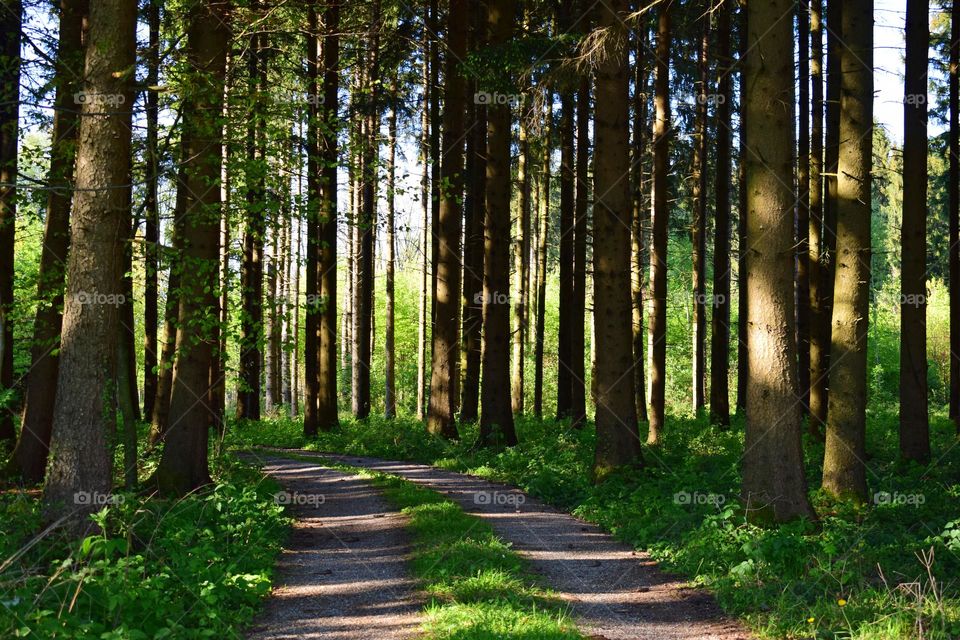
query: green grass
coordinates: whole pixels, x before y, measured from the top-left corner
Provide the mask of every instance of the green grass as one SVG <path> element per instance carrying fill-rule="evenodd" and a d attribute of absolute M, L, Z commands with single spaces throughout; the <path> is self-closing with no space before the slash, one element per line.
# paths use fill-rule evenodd
<path fill-rule="evenodd" d="M 263 479 L 254 469 L 225 456 L 215 463 L 215 484 L 206 491 L 175 501 L 151 499 L 133 494 L 117 494 L 120 503 L 105 507 L 94 516 L 102 532 L 77 542 L 53 533 L 33 540 L 41 528 L 40 493 L 12 490 L 0 494 L 0 630 L 1 638 L 133 640 L 171 638 L 241 638 L 241 629 L 253 619 L 263 597 L 269 592 L 275 559 L 289 528 L 289 520 L 272 498 L 278 486 Z"/>
<path fill-rule="evenodd" d="M 564 608 L 527 570 L 524 561 L 502 540 L 495 535 L 490 525 L 478 518 L 466 513 L 455 503 L 439 494 L 396 476 L 323 461 L 326 465 L 360 475 L 378 487 L 389 502 L 407 516 L 413 540 L 412 571 L 430 597 L 423 629 L 429 640 L 574 640 L 581 637 Z"/>

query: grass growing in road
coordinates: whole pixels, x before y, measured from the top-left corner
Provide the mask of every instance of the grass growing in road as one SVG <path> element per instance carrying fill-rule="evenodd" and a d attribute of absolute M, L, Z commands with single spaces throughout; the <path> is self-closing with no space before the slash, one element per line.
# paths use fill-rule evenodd
<path fill-rule="evenodd" d="M 561 604 L 529 574 L 522 559 L 503 541 L 495 535 L 489 524 L 463 511 L 457 504 L 438 493 L 392 475 L 321 461 L 325 465 L 360 475 L 368 479 L 383 492 L 386 499 L 408 517 L 413 540 L 412 571 L 431 598 L 426 610 L 425 633 L 430 640 L 516 640 L 536 638 L 542 640 L 574 640 L 582 637 Z M 317 458 L 304 458 L 316 464 Z"/>

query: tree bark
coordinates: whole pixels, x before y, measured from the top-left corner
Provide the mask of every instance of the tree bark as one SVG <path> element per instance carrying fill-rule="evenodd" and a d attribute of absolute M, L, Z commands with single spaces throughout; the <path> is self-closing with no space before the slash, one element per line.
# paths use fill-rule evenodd
<path fill-rule="evenodd" d="M 20 0 L 3 0 L 0 10 L 0 31 L 5 35 L 0 49 L 0 57 L 3 61 L 3 70 L 0 76 L 0 395 L 4 395 L 4 406 L 0 408 L 0 447 L 6 452 L 15 444 L 16 436 L 13 421 L 15 405 L 13 342 L 14 278 L 15 264 L 14 257 L 18 168 L 19 90 L 21 60 L 20 51 L 22 24 L 22 5 Z"/>
<path fill-rule="evenodd" d="M 436 303 L 434 329 L 432 339 L 432 370 L 427 425 L 428 432 L 453 440 L 458 435 L 455 418 L 455 397 L 456 363 L 459 356 L 459 313 L 461 282 L 461 253 L 463 172 L 464 160 L 463 142 L 466 82 L 460 70 L 461 62 L 466 56 L 469 6 L 465 0 L 451 0 L 448 18 L 443 131 L 443 149 L 441 176 L 442 184 L 439 219 L 435 235 L 438 240 L 439 253 L 436 260 Z"/>
<path fill-rule="evenodd" d="M 633 205 L 631 228 L 632 274 L 632 311 L 635 402 L 638 419 L 644 423 L 648 420 L 646 399 L 644 303 L 643 289 L 646 283 L 646 228 L 649 223 L 649 201 L 646 190 L 646 157 L 648 153 L 648 71 L 647 66 L 648 28 L 645 20 L 637 29 L 633 108 L 633 154 L 631 162 L 631 174 Z"/>
<path fill-rule="evenodd" d="M 318 409 L 318 422 L 320 430 L 331 431 L 339 425 L 337 386 L 337 249 L 338 163 L 339 151 L 338 142 L 339 120 L 338 116 L 340 51 L 340 0 L 328 0 L 324 15 L 323 65 L 324 71 L 322 132 L 320 142 L 320 159 L 322 163 L 322 180 L 320 186 L 320 204 L 321 210 L 318 284 L 321 295 L 321 311 L 319 320 Z"/>
<path fill-rule="evenodd" d="M 528 314 L 527 307 L 530 291 L 529 284 L 531 208 L 530 151 L 529 134 L 527 120 L 529 113 L 528 99 L 523 97 L 519 125 L 519 153 L 517 179 L 519 185 L 517 226 L 513 244 L 514 252 L 514 268 L 516 295 L 513 304 L 514 317 L 511 397 L 513 413 L 523 414 L 525 402 L 524 385 L 525 361 L 526 357 L 525 348 L 528 329 L 527 324 Z"/>
<path fill-rule="evenodd" d="M 843 141 L 839 150 L 836 211 L 837 229 L 831 360 L 829 383 L 830 389 L 823 471 L 823 487 L 830 495 L 864 501 L 867 497 L 865 451 L 867 380 L 867 345 L 871 275 L 871 192 L 873 89 L 872 69 L 873 53 L 873 0 L 846 0 L 841 7 L 839 65 L 841 71 L 839 140 Z"/>
<path fill-rule="evenodd" d="M 184 89 L 184 144 L 186 152 L 186 185 L 188 193 L 183 223 L 183 266 L 192 276 L 183 280 L 178 313 L 177 354 L 170 405 L 170 425 L 165 436 L 164 452 L 152 482 L 162 494 L 183 495 L 210 482 L 208 464 L 209 408 L 197 399 L 205 396 L 209 387 L 209 376 L 219 342 L 218 335 L 211 339 L 210 328 L 218 322 L 219 242 L 221 210 L 220 184 L 223 140 L 221 118 L 223 106 L 227 51 L 230 45 L 230 5 L 226 2 L 211 2 L 193 7 L 187 32 L 187 56 L 193 73 Z"/>
<path fill-rule="evenodd" d="M 510 354 L 508 344 L 510 332 L 509 304 L 510 256 L 510 169 L 511 115 L 509 105 L 492 103 L 488 108 L 488 159 L 486 169 L 486 232 L 484 248 L 484 295 L 483 316 L 484 346 L 482 360 L 481 414 L 479 440 L 479 446 L 514 446 L 517 442 L 511 406 L 510 381 Z M 490 0 L 487 4 L 487 17 L 491 45 L 502 45 L 512 39 L 515 16 L 515 0 Z"/>
<path fill-rule="evenodd" d="M 749 356 L 747 348 L 747 307 L 748 303 L 747 270 L 747 235 L 748 215 L 745 159 L 747 155 L 746 129 L 744 120 L 746 97 L 746 86 L 744 79 L 747 48 L 748 12 L 746 8 L 746 0 L 740 0 L 740 12 L 739 27 L 740 35 L 738 64 L 740 77 L 739 86 L 739 112 L 741 123 L 739 130 L 738 189 L 738 316 L 737 339 L 737 388 L 736 411 L 741 412 L 745 411 L 749 376 L 748 367 Z"/>
<path fill-rule="evenodd" d="M 549 228 L 550 206 L 550 179 L 552 104 L 553 97 L 548 88 L 543 136 L 542 182 L 542 199 L 543 206 L 539 221 L 537 244 L 537 289 L 536 320 L 534 354 L 535 365 L 534 380 L 534 415 L 541 419 L 543 414 L 544 342 L 546 302 L 547 238 Z"/>
<path fill-rule="evenodd" d="M 926 270 L 927 164 L 927 76 L 929 37 L 928 13 L 930 0 L 908 0 L 906 7 L 906 54 L 905 77 L 903 171 L 911 178 L 904 181 L 901 238 L 902 272 L 901 278 L 900 403 L 900 453 L 902 458 L 924 464 L 930 460 L 930 439 L 929 434 L 926 327 Z"/>
<path fill-rule="evenodd" d="M 431 122 L 429 116 L 430 92 L 430 30 L 427 26 L 428 21 L 426 17 L 423 32 L 423 77 L 424 87 L 420 147 L 423 174 L 421 180 L 422 225 L 420 249 L 422 254 L 421 288 L 419 301 L 417 355 L 417 399 L 416 416 L 417 420 L 423 420 L 425 416 L 426 359 L 428 311 L 428 288 L 431 277 L 430 247 L 431 206 L 431 195 L 429 170 L 430 162 L 430 134 Z"/>
<path fill-rule="evenodd" d="M 748 350 L 750 383 L 746 400 L 746 438 L 743 462 L 743 497 L 750 520 L 762 522 L 784 522 L 800 517 L 815 518 L 808 500 L 800 436 L 800 415 L 796 403 L 797 381 L 794 286 L 794 194 L 792 186 L 794 146 L 794 89 L 792 21 L 782 17 L 791 13 L 791 0 L 748 4 L 748 20 L 744 115 L 747 151 L 745 156 L 748 218 L 747 223 Z"/>
<path fill-rule="evenodd" d="M 89 3 L 85 0 L 62 0 L 60 7 L 55 105 L 48 177 L 47 211 L 38 278 L 38 301 L 31 352 L 31 361 L 19 439 L 12 454 L 8 471 L 29 483 L 38 483 L 43 480 L 51 434 L 58 373 L 59 357 L 55 351 L 60 342 L 67 256 L 69 249 L 70 212 L 77 136 L 77 118 L 74 97 L 80 86 L 81 70 L 83 66 L 83 34 Z"/>
<path fill-rule="evenodd" d="M 152 416 L 156 393 L 158 346 L 157 336 L 159 319 L 158 286 L 160 226 L 158 195 L 159 165 L 158 148 L 158 133 L 159 103 L 158 96 L 160 52 L 160 0 L 149 0 L 146 6 L 149 38 L 146 60 L 147 68 L 145 106 L 146 127 L 145 170 L 146 175 L 144 211 L 145 215 L 144 318 L 144 375 L 143 390 L 144 401 L 143 416 Z"/>
<path fill-rule="evenodd" d="M 605 151 L 594 158 L 594 249 L 593 253 L 594 315 L 596 346 L 596 376 L 595 391 L 597 436 L 593 471 L 596 480 L 601 480 L 618 467 L 629 464 L 642 465 L 635 403 L 632 347 L 633 341 L 630 263 L 631 193 L 629 181 L 621 179 L 623 168 L 629 166 L 629 110 L 628 33 L 622 19 L 628 10 L 627 0 L 616 0 L 598 9 L 598 26 L 606 30 L 605 53 L 595 72 L 596 108 L 594 123 L 597 148 Z"/>
<path fill-rule="evenodd" d="M 733 103 L 731 41 L 731 21 L 732 3 L 728 1 L 720 5 L 717 10 L 717 31 L 716 58 L 718 62 L 716 113 L 716 165 L 713 273 L 713 299 L 711 324 L 710 375 L 710 422 L 726 427 L 730 421 L 729 386 L 731 266 L 730 257 L 730 201 L 732 126 L 731 112 Z"/>
<path fill-rule="evenodd" d="M 47 479 L 44 489 L 44 509 L 47 520 L 68 517 L 76 534 L 83 535 L 90 526 L 86 516 L 99 508 L 98 497 L 109 494 L 112 484 L 111 437 L 115 430 L 113 404 L 107 400 L 115 382 L 119 320 L 119 297 L 122 285 L 123 239 L 129 226 L 129 187 L 131 175 L 132 72 L 135 61 L 137 4 L 134 0 L 100 0 L 90 6 L 89 39 L 95 45 L 87 47 L 75 176 L 75 195 L 72 207 L 71 234 L 73 250 L 69 253 L 57 393 Z"/>
<path fill-rule="evenodd" d="M 951 11 L 951 31 L 949 73 L 949 179 L 948 187 L 949 195 L 949 226 L 950 330 L 950 368 L 949 415 L 954 422 L 957 433 L 960 434 L 960 1 L 953 0 Z"/>
<path fill-rule="evenodd" d="M 577 428 L 583 427 L 587 419 L 585 370 L 586 292 L 588 216 L 590 145 L 589 129 L 590 113 L 590 84 L 588 79 L 582 78 L 578 89 L 576 101 L 576 188 L 574 208 L 574 252 L 573 293 L 570 313 L 571 319 L 571 351 L 573 355 L 571 363 L 571 424 Z"/>
<path fill-rule="evenodd" d="M 806 413 L 809 405 L 810 373 L 810 321 L 809 246 L 808 242 L 810 218 L 810 89 L 810 29 L 809 18 L 804 1 L 796 4 L 798 29 L 798 133 L 796 177 L 797 191 L 795 252 L 796 256 L 796 335 L 798 358 L 798 381 L 801 413 Z"/>
<path fill-rule="evenodd" d="M 397 82 L 394 78 L 391 88 L 391 107 L 388 124 L 389 140 L 387 203 L 387 220 L 386 301 L 385 352 L 385 416 L 389 419 L 395 418 L 397 413 L 396 390 L 395 337 L 395 223 L 396 157 L 397 135 Z"/>
<path fill-rule="evenodd" d="M 670 84 L 669 71 L 671 28 L 670 4 L 661 4 L 658 10 L 658 33 L 656 49 L 655 109 L 656 115 L 653 135 L 654 155 L 652 241 L 651 251 L 652 295 L 649 333 L 651 361 L 649 428 L 647 440 L 648 445 L 658 445 L 661 441 L 665 415 L 666 346 L 667 318 L 666 314 L 668 219 L 669 214 L 668 185 L 670 130 Z"/>
<path fill-rule="evenodd" d="M 240 355 L 238 363 L 238 397 L 236 419 L 259 420 L 261 413 L 261 377 L 263 361 L 263 281 L 264 255 L 263 246 L 266 229 L 265 180 L 267 169 L 262 151 L 261 139 L 265 134 L 265 108 L 261 95 L 266 89 L 266 65 L 263 52 L 266 47 L 266 34 L 255 33 L 250 36 L 248 55 L 248 96 L 251 111 L 247 125 L 247 139 L 245 177 L 247 189 L 247 204 L 241 277 L 242 312 L 241 316 Z M 253 7 L 259 9 L 263 7 L 258 0 Z"/>
<path fill-rule="evenodd" d="M 704 409 L 705 401 L 705 345 L 707 308 L 706 281 L 707 181 L 707 143 L 708 64 L 710 29 L 709 25 L 710 17 L 707 13 L 701 19 L 701 40 L 698 52 L 699 89 L 696 103 L 692 181 L 692 278 L 693 300 L 692 339 L 693 345 L 692 380 L 692 408 L 695 416 Z"/>
<path fill-rule="evenodd" d="M 810 170 L 809 204 L 810 210 L 808 237 L 809 257 L 808 261 L 810 313 L 810 381 L 808 406 L 809 410 L 808 424 L 810 435 L 822 441 L 826 415 L 827 371 L 826 367 L 830 346 L 830 320 L 825 312 L 823 299 L 825 266 L 823 262 L 824 253 L 823 222 L 824 213 L 823 186 L 823 123 L 824 101 L 822 47 L 822 0 L 814 0 L 809 3 L 811 48 L 810 70 L 812 79 Z"/>
<path fill-rule="evenodd" d="M 573 88 L 565 88 L 561 94 L 560 141 L 560 195 L 559 214 L 560 218 L 559 263 L 559 312 L 557 386 L 557 420 L 564 420 L 572 415 L 572 393 L 574 381 L 572 376 L 573 360 L 578 357 L 582 360 L 583 354 L 574 352 L 572 348 L 573 326 L 577 320 L 573 317 L 575 209 L 575 128 L 575 96 Z M 568 8 L 563 13 L 563 28 L 569 28 Z"/>

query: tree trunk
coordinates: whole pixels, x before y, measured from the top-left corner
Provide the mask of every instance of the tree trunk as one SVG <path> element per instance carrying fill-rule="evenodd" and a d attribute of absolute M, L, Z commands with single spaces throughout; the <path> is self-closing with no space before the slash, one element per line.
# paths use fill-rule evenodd
<path fill-rule="evenodd" d="M 266 89 L 266 66 L 263 53 L 266 47 L 266 35 L 261 33 L 253 33 L 250 38 L 248 57 L 248 88 L 251 113 L 247 125 L 247 164 L 245 168 L 247 207 L 243 257 L 241 267 L 241 286 L 242 304 L 240 346 L 240 355 L 238 365 L 238 398 L 236 412 L 237 419 L 259 420 L 261 412 L 261 375 L 263 360 L 262 344 L 263 338 L 263 279 L 264 255 L 263 246 L 266 229 L 265 180 L 267 169 L 261 150 L 261 140 L 265 133 L 265 106 L 260 96 Z M 261 8 L 259 0 L 254 5 L 257 10 Z"/>
<path fill-rule="evenodd" d="M 531 200 L 530 157 L 530 146 L 527 119 L 529 115 L 527 99 L 524 97 L 520 115 L 519 132 L 519 154 L 517 180 L 519 187 L 519 208 L 516 234 L 514 240 L 514 266 L 516 295 L 513 301 L 514 318 L 511 398 L 513 413 L 523 414 L 525 401 L 524 392 L 525 348 L 527 332 L 527 305 L 530 291 L 529 284 L 529 267 Z"/>
<path fill-rule="evenodd" d="M 304 418 L 303 427 L 306 438 L 318 435 L 319 382 L 320 341 L 320 320 L 322 313 L 319 258 L 322 251 L 320 215 L 320 200 L 321 178 L 319 141 L 320 131 L 319 99 L 308 100 L 307 110 L 308 114 L 306 142 L 307 166 L 306 223 L 307 231 L 304 317 Z M 318 50 L 319 35 L 316 3 L 308 5 L 308 23 L 306 39 L 307 91 L 312 98 L 320 95 Z"/>
<path fill-rule="evenodd" d="M 460 411 L 460 422 L 475 422 L 479 415 L 480 373 L 481 357 L 484 230 L 486 175 L 487 132 L 486 107 L 473 99 L 476 89 L 475 82 L 470 81 L 467 97 L 469 126 L 468 131 L 465 176 L 467 180 L 464 207 L 464 254 L 462 332 L 462 377 Z M 484 17 L 482 5 L 476 4 L 471 11 L 472 47 L 478 49 L 486 45 Z"/>
<path fill-rule="evenodd" d="M 960 434 L 960 1 L 953 0 L 951 11 L 951 30 L 949 76 L 949 213 L 949 226 L 950 330 L 950 370 L 949 415 L 954 422 L 957 433 Z"/>
<path fill-rule="evenodd" d="M 38 278 L 38 304 L 31 350 L 31 362 L 19 440 L 11 457 L 9 471 L 31 484 L 43 481 L 51 433 L 58 372 L 59 358 L 54 349 L 59 346 L 62 324 L 66 261 L 69 248 L 70 211 L 77 135 L 77 118 L 74 97 L 80 86 L 79 80 L 83 63 L 83 34 L 88 8 L 87 0 L 62 0 L 60 8 L 55 105 L 48 178 L 47 211 Z"/>
<path fill-rule="evenodd" d="M 274 219 L 268 232 L 270 237 L 269 252 L 265 257 L 266 267 L 266 300 L 268 301 L 266 314 L 264 366 L 265 390 L 265 411 L 267 415 L 275 415 L 279 398 L 279 390 L 277 386 L 279 364 L 277 360 L 279 337 L 278 329 L 279 321 L 278 271 L 280 262 L 278 248 L 279 221 Z"/>
<path fill-rule="evenodd" d="M 808 261 L 810 312 L 810 381 L 808 406 L 809 410 L 808 424 L 810 435 L 822 440 L 826 414 L 827 369 L 826 364 L 830 347 L 830 320 L 825 312 L 823 299 L 825 266 L 823 262 L 823 115 L 824 111 L 822 45 L 822 0 L 813 0 L 809 5 L 810 14 L 812 101 L 809 207 L 810 211 L 808 237 L 809 257 Z"/>
<path fill-rule="evenodd" d="M 615 0 L 598 9 L 598 26 L 606 31 L 605 54 L 595 73 L 596 109 L 594 124 L 597 148 L 604 152 L 595 156 L 593 273 L 594 287 L 594 321 L 596 329 L 596 445 L 593 471 L 596 479 L 601 480 L 617 467 L 628 464 L 642 464 L 635 403 L 632 348 L 631 243 L 629 231 L 631 227 L 631 193 L 629 181 L 621 179 L 623 168 L 629 166 L 629 89 L 627 33 L 623 20 L 628 11 L 627 0 Z M 661 51 L 665 56 L 666 61 L 669 51 Z"/>
<path fill-rule="evenodd" d="M 486 232 L 484 248 L 484 265 L 483 318 L 484 346 L 482 358 L 481 412 L 479 442 L 481 446 L 514 446 L 517 442 L 511 406 L 510 381 L 510 354 L 508 344 L 510 329 L 509 283 L 510 277 L 510 180 L 511 114 L 509 104 L 489 104 L 488 109 L 488 149 L 486 171 Z M 490 0 L 487 4 L 487 20 L 492 45 L 501 46 L 512 39 L 515 14 L 515 0 Z"/>
<path fill-rule="evenodd" d="M 220 122 L 223 106 L 227 51 L 230 45 L 229 6 L 225 1 L 196 6 L 192 13 L 187 31 L 187 58 L 195 74 L 184 87 L 184 113 L 183 132 L 186 155 L 186 186 L 189 193 L 183 220 L 183 266 L 192 276 L 183 280 L 178 313 L 177 354 L 170 405 L 170 425 L 165 436 L 164 451 L 153 481 L 162 494 L 183 495 L 210 482 L 208 464 L 209 408 L 197 400 L 205 395 L 209 385 L 209 377 L 219 339 L 211 339 L 209 327 L 218 322 L 219 260 L 219 241 L 221 209 L 220 184 L 223 139 Z"/>
<path fill-rule="evenodd" d="M 846 0 L 841 7 L 839 65 L 842 70 L 839 138 L 843 143 L 839 150 L 836 211 L 837 229 L 831 360 L 829 383 L 830 390 L 823 472 L 823 488 L 831 495 L 865 501 L 867 496 L 865 450 L 867 383 L 867 344 L 871 274 L 871 192 L 873 89 L 872 71 L 873 51 L 873 0 Z"/>
<path fill-rule="evenodd" d="M 339 120 L 338 116 L 340 49 L 340 0 L 329 0 L 325 8 L 323 52 L 324 79 L 323 124 L 320 142 L 320 159 L 322 163 L 322 180 L 320 186 L 320 202 L 321 212 L 318 285 L 321 293 L 321 311 L 319 320 L 318 409 L 318 423 L 321 430 L 329 431 L 339 426 L 337 383 L 337 227 L 338 179 L 337 175 L 339 151 L 338 142 Z"/>
<path fill-rule="evenodd" d="M 731 21 L 732 3 L 726 1 L 717 10 L 717 29 L 716 58 L 718 62 L 716 113 L 716 157 L 715 214 L 710 364 L 710 422 L 726 427 L 730 423 L 729 384 L 731 267 L 730 258 L 730 201 L 732 126 L 731 112 L 733 103 L 731 41 Z"/>
<path fill-rule="evenodd" d="M 648 71 L 647 67 L 648 29 L 645 20 L 637 29 L 633 108 L 633 156 L 631 162 L 631 174 L 633 205 L 631 228 L 632 276 L 631 281 L 634 372 L 633 371 L 637 418 L 644 422 L 648 421 L 646 395 L 644 311 L 643 292 L 645 284 L 646 254 L 645 237 L 649 219 L 648 198 L 646 192 L 645 160 L 648 153 Z"/>
<path fill-rule="evenodd" d="M 901 281 L 900 402 L 900 452 L 902 458 L 925 464 L 930 458 L 927 369 L 926 282 L 927 152 L 927 74 L 929 39 L 928 10 L 930 0 L 908 0 L 906 22 L 906 55 L 905 76 L 903 172 L 911 178 L 903 181 L 903 205 L 901 235 L 902 272 Z"/>
<path fill-rule="evenodd" d="M 739 26 L 740 33 L 738 65 L 740 69 L 739 94 L 739 112 L 741 123 L 739 131 L 738 186 L 738 271 L 737 390 L 736 411 L 745 412 L 749 376 L 748 367 L 749 355 L 747 349 L 747 307 L 748 303 L 747 278 L 747 263 L 748 249 L 747 236 L 748 214 L 745 158 L 747 154 L 746 130 L 744 120 L 746 97 L 746 85 L 744 81 L 747 47 L 748 13 L 745 0 L 741 2 Z"/>
<path fill-rule="evenodd" d="M 71 517 L 74 531 L 81 536 L 91 527 L 86 516 L 97 509 L 100 496 L 109 494 L 112 484 L 112 459 L 110 443 L 115 429 L 113 406 L 107 399 L 115 380 L 119 316 L 119 296 L 122 285 L 123 239 L 129 226 L 129 187 L 131 176 L 132 72 L 135 61 L 137 4 L 134 0 L 100 0 L 90 6 L 89 37 L 94 46 L 87 47 L 77 152 L 75 187 L 71 225 L 72 250 L 68 259 L 62 340 L 48 474 L 44 490 L 45 518 Z"/>
<path fill-rule="evenodd" d="M 20 53 L 22 22 L 22 5 L 20 0 L 3 0 L 0 10 L 0 30 L 4 35 L 4 41 L 0 49 L 0 57 L 4 61 L 0 84 L 0 396 L 5 396 L 0 411 L 0 446 L 5 453 L 15 444 L 16 436 L 13 421 L 15 407 L 13 333 L 14 258 L 18 164 Z"/>
<path fill-rule="evenodd" d="M 809 247 L 808 243 L 810 211 L 810 90 L 809 57 L 810 27 L 805 3 L 799 1 L 796 6 L 798 27 L 798 62 L 798 134 L 796 176 L 797 189 L 795 250 L 796 254 L 796 336 L 798 356 L 798 380 L 801 413 L 806 413 L 809 405 L 810 369 Z"/>
<path fill-rule="evenodd" d="M 389 419 L 395 418 L 397 413 L 396 392 L 395 341 L 395 221 L 396 157 L 397 135 L 397 80 L 393 79 L 391 89 L 391 107 L 388 126 L 389 130 L 388 182 L 387 191 L 387 222 L 386 302 L 385 353 L 385 416 Z"/>
<path fill-rule="evenodd" d="M 417 396 L 416 416 L 417 420 L 423 420 L 425 416 L 426 356 L 428 309 L 428 282 L 431 278 L 430 271 L 430 254 L 428 248 L 431 244 L 430 235 L 430 225 L 431 221 L 430 210 L 431 194 L 429 174 L 430 158 L 430 134 L 431 122 L 429 116 L 430 92 L 430 32 L 425 19 L 423 50 L 423 74 L 424 88 L 420 146 L 423 173 L 421 180 L 422 223 L 420 248 L 422 256 L 421 288 L 419 302 L 417 354 Z"/>
<path fill-rule="evenodd" d="M 590 144 L 589 130 L 590 112 L 590 84 L 588 78 L 582 78 L 578 89 L 576 101 L 576 189 L 574 207 L 574 244 L 573 293 L 570 313 L 571 321 L 571 385 L 571 424 L 578 429 L 585 424 L 587 418 L 586 405 L 586 380 L 584 363 L 586 348 L 585 330 L 586 326 L 586 290 L 589 180 Z"/>
<path fill-rule="evenodd" d="M 447 37 L 448 51 L 446 62 L 443 133 L 442 188 L 438 226 L 435 234 L 438 239 L 439 252 L 436 262 L 436 311 L 432 343 L 432 371 L 427 424 L 430 433 L 452 439 L 458 435 L 455 419 L 455 398 L 456 362 L 459 356 L 459 311 L 461 284 L 461 254 L 463 170 L 464 157 L 463 152 L 465 98 L 465 80 L 460 71 L 460 61 L 466 56 L 469 7 L 465 0 L 450 0 Z"/>
<path fill-rule="evenodd" d="M 160 45 L 160 0 L 149 0 L 146 5 L 149 38 L 146 59 L 147 68 L 145 106 L 146 127 L 145 170 L 145 218 L 144 315 L 144 376 L 143 389 L 144 401 L 143 416 L 152 416 L 156 393 L 158 345 L 157 338 L 159 314 L 158 295 L 158 245 L 160 241 L 160 225 L 158 195 L 159 165 L 158 148 L 158 132 L 159 102 L 158 98 Z"/>
<path fill-rule="evenodd" d="M 562 420 L 572 415 L 572 392 L 574 380 L 572 376 L 573 360 L 578 357 L 582 360 L 583 353 L 576 354 L 572 349 L 573 326 L 576 320 L 573 316 L 574 258 L 575 157 L 574 142 L 575 136 L 574 93 L 571 88 L 564 88 L 561 94 L 560 142 L 560 197 L 559 214 L 560 218 L 559 263 L 559 312 L 557 386 L 557 419 Z M 562 28 L 569 28 L 570 20 L 569 9 L 562 9 L 561 14 L 563 19 Z"/>
<path fill-rule="evenodd" d="M 710 30 L 708 14 L 701 18 L 701 40 L 698 52 L 699 88 L 696 105 L 692 178 L 692 268 L 693 310 L 692 329 L 693 351 L 692 374 L 692 408 L 695 416 L 704 409 L 706 315 L 707 311 L 706 282 L 707 177 L 707 139 L 708 63 Z"/>
<path fill-rule="evenodd" d="M 775 0 L 749 4 L 745 82 L 744 121 L 747 141 L 746 176 L 748 218 L 747 225 L 748 348 L 750 384 L 746 400 L 746 441 L 743 462 L 743 496 L 750 520 L 762 522 L 782 522 L 801 517 L 816 517 L 808 501 L 801 446 L 800 413 L 796 404 L 797 381 L 794 286 L 794 194 L 792 186 L 794 146 L 794 89 L 792 21 L 782 18 L 791 12 L 790 0 Z"/>
<path fill-rule="evenodd" d="M 354 370 L 356 378 L 356 385 L 352 409 L 356 419 L 366 419 L 370 413 L 370 366 L 371 362 L 374 272 L 374 232 L 376 221 L 377 147 L 379 143 L 379 86 L 371 80 L 379 77 L 380 1 L 375 0 L 372 7 L 373 15 L 369 32 L 368 70 L 366 76 L 366 89 L 369 93 L 364 99 L 363 111 L 362 162 L 360 178 L 362 184 L 361 213 L 357 226 L 359 236 L 356 293 L 357 304 L 356 334 L 354 338 Z"/>
<path fill-rule="evenodd" d="M 550 169 L 551 153 L 552 95 L 548 90 L 543 136 L 542 199 L 543 205 L 539 223 L 537 251 L 537 295 L 534 357 L 535 361 L 534 396 L 534 413 L 537 418 L 543 418 L 543 373 L 545 320 L 546 302 L 547 239 L 549 228 L 550 204 Z"/>
<path fill-rule="evenodd" d="M 658 10 L 658 34 L 656 52 L 655 106 L 656 116 L 653 135 L 654 153 L 652 243 L 650 255 L 652 278 L 652 295 L 649 333 L 650 339 L 651 366 L 649 428 L 647 442 L 650 446 L 660 444 L 665 417 L 666 347 L 667 318 L 666 314 L 668 219 L 669 214 L 668 185 L 670 130 L 670 84 L 669 71 L 670 49 L 670 4 L 661 4 Z"/>

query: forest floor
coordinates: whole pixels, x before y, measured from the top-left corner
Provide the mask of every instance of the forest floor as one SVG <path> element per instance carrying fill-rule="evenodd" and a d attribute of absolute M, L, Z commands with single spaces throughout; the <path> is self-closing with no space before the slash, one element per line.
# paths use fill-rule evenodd
<path fill-rule="evenodd" d="M 359 479 L 305 461 L 312 458 L 322 465 L 347 465 L 402 478 L 453 500 L 464 511 L 489 523 L 495 534 L 523 558 L 530 571 L 565 605 L 584 637 L 609 640 L 694 638 L 724 640 L 749 637 L 747 630 L 724 614 L 710 594 L 660 570 L 652 558 L 585 522 L 550 507 L 514 487 L 420 464 L 292 450 L 267 450 L 282 455 L 296 455 L 297 459 L 263 458 L 264 470 L 281 483 L 293 500 L 298 523 L 290 545 L 282 557 L 276 588 L 250 638 L 396 638 L 408 636 L 414 620 L 410 610 L 417 598 L 403 575 L 404 544 L 400 514 L 384 512 L 384 503 Z M 323 495 L 323 504 L 310 506 L 309 496 Z M 308 607 L 301 599 L 311 596 L 317 597 Z"/>

